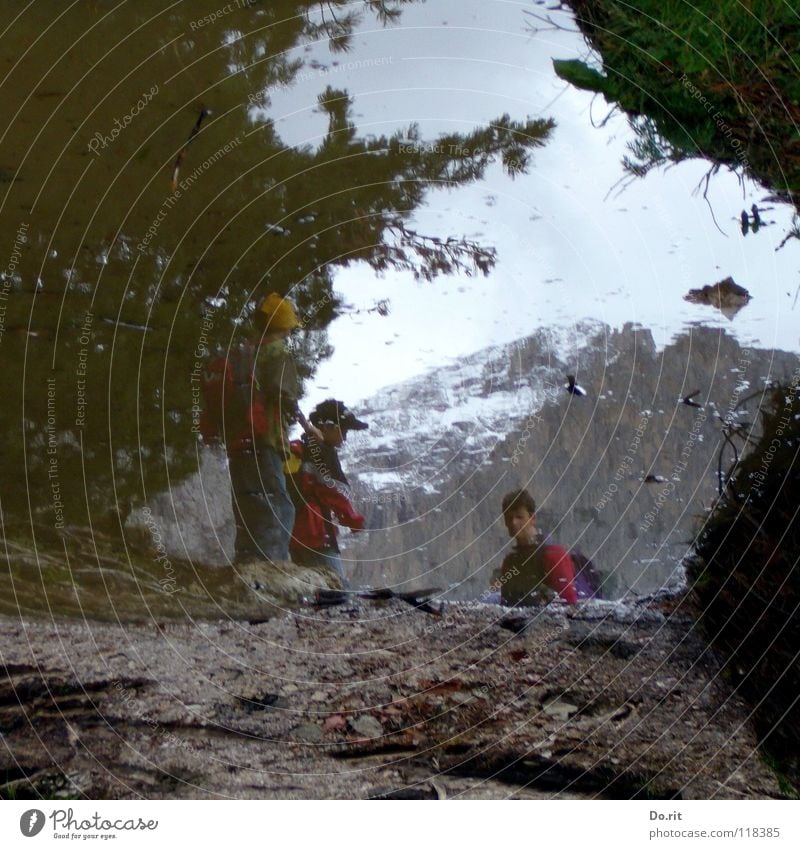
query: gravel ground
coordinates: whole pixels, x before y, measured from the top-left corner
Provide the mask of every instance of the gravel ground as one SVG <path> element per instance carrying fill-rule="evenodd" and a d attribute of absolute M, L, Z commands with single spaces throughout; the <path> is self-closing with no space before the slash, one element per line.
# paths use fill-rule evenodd
<path fill-rule="evenodd" d="M 776 779 L 759 757 L 747 706 L 727 687 L 717 664 L 679 608 L 602 602 L 513 613 L 494 605 L 432 603 L 419 608 L 398 599 L 371 602 L 355 598 L 344 605 L 283 611 L 262 620 L 115 625 L 87 622 L 43 623 L 0 618 L 0 728 L 4 745 L 0 751 L 7 795 L 83 798 L 431 798 L 780 798 Z"/>

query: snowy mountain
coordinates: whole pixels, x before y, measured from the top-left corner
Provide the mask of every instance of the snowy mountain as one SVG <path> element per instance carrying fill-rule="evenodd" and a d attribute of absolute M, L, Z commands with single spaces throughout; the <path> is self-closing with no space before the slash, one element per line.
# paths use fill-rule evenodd
<path fill-rule="evenodd" d="M 408 381 L 386 388 L 358 406 L 359 414 L 369 415 L 370 431 L 352 434 L 347 452 L 350 465 L 363 489 L 374 494 L 402 493 L 408 498 L 415 492 L 430 495 L 446 491 L 455 474 L 468 472 L 484 462 L 496 445 L 506 439 L 512 427 L 532 416 L 547 403 L 560 399 L 565 381 L 564 367 L 553 355 L 566 345 L 551 331 L 507 346 L 491 347 Z M 601 327 L 586 324 L 577 329 L 574 338 L 584 340 L 582 345 L 571 344 L 573 353 L 590 346 L 593 333 L 600 333 Z M 547 358 L 530 357 L 533 347 L 548 352 Z"/>
<path fill-rule="evenodd" d="M 683 578 L 679 563 L 716 493 L 720 426 L 716 410 L 724 414 L 751 389 L 791 372 L 796 356 L 743 348 L 717 328 L 694 328 L 658 353 L 649 331 L 630 325 L 615 333 L 601 325 L 583 325 L 567 336 L 544 331 L 508 346 L 490 348 L 412 380 L 388 388 L 353 408 L 371 429 L 351 435 L 342 459 L 370 531 L 343 540 L 355 584 L 449 587 L 450 597 L 475 598 L 485 589 L 509 542 L 499 516 L 502 496 L 513 488 L 529 487 L 537 502 L 540 528 L 561 544 L 578 547 L 609 577 L 608 590 L 616 596 L 625 592 L 646 593 Z M 589 390 L 585 399 L 569 394 L 564 387 L 568 372 Z M 679 404 L 678 400 L 699 387 L 702 410 Z"/>

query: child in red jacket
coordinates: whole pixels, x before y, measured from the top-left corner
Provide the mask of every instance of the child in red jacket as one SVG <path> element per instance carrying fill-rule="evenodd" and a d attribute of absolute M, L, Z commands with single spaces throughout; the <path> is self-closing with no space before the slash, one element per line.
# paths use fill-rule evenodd
<path fill-rule="evenodd" d="M 292 560 L 302 566 L 329 566 L 346 582 L 338 544 L 336 522 L 358 532 L 364 528 L 364 517 L 356 511 L 351 502 L 349 485 L 341 466 L 337 450 L 346 439 L 349 430 L 365 430 L 369 426 L 360 420 L 340 401 L 329 399 L 317 405 L 308 418 L 321 436 L 321 440 L 308 432 L 298 441 L 292 444 L 292 450 L 302 463 L 298 471 L 289 476 L 289 487 L 294 502 L 296 513 L 290 548 Z"/>
<path fill-rule="evenodd" d="M 509 534 L 515 541 L 515 547 L 504 559 L 501 567 L 493 574 L 493 587 L 500 590 L 502 603 L 508 606 L 537 604 L 546 602 L 558 596 L 569 604 L 575 604 L 577 600 L 574 564 L 569 552 L 561 546 L 543 542 L 537 532 L 535 502 L 527 490 L 519 490 L 506 494 L 502 503 L 504 521 Z"/>

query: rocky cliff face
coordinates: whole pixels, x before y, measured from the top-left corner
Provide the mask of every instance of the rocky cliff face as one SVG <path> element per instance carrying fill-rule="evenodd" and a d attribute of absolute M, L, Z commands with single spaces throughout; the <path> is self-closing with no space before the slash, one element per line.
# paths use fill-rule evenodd
<path fill-rule="evenodd" d="M 519 487 L 529 487 L 539 506 L 539 528 L 564 545 L 581 549 L 607 577 L 606 591 L 613 596 L 648 593 L 682 580 L 681 560 L 716 495 L 723 424 L 752 421 L 760 396 L 737 406 L 772 380 L 787 376 L 797 363 L 795 355 L 745 348 L 716 328 L 696 328 L 658 352 L 649 331 L 629 325 L 617 333 L 602 326 L 576 328 L 573 340 L 542 332 L 507 347 L 485 350 L 458 363 L 388 389 L 358 406 L 358 415 L 370 422 L 370 431 L 350 436 L 344 464 L 355 484 L 358 504 L 368 517 L 369 533 L 346 540 L 355 583 L 449 586 L 451 598 L 475 598 L 484 590 L 508 543 L 499 514 L 502 494 Z M 587 389 L 587 397 L 574 396 L 563 388 L 569 372 Z M 696 389 L 695 407 L 679 402 Z M 733 457 L 730 452 L 722 457 L 725 469 Z"/>

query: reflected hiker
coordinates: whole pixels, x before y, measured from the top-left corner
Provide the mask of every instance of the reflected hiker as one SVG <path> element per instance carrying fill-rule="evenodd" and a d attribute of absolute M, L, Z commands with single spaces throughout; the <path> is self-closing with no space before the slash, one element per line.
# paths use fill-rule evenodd
<path fill-rule="evenodd" d="M 546 603 L 557 597 L 570 604 L 576 604 L 578 597 L 575 584 L 575 567 L 570 553 L 562 546 L 546 542 L 540 535 L 536 526 L 536 504 L 528 491 L 523 489 L 510 492 L 503 498 L 502 505 L 503 518 L 510 537 L 514 538 L 515 546 L 504 559 L 501 567 L 492 574 L 492 587 L 500 592 L 502 603 L 507 606 L 523 606 Z"/>
<path fill-rule="evenodd" d="M 335 570 L 346 585 L 337 537 L 336 521 L 356 532 L 364 528 L 364 517 L 356 511 L 350 500 L 350 488 L 340 463 L 337 449 L 343 444 L 350 430 L 365 430 L 369 426 L 358 419 L 341 401 L 329 399 L 318 404 L 309 417 L 312 425 L 318 429 L 321 439 L 309 431 L 291 446 L 298 463 L 298 468 L 289 477 L 289 486 L 296 509 L 296 517 L 291 543 L 291 555 L 294 562 L 303 566 L 327 566 Z"/>
<path fill-rule="evenodd" d="M 293 358 L 285 341 L 300 324 L 292 302 L 272 292 L 262 300 L 253 317 L 254 333 L 250 339 L 210 364 L 204 376 L 205 407 L 201 421 L 201 431 L 206 442 L 221 441 L 226 445 L 231 479 L 232 503 L 236 527 L 236 560 L 240 562 L 253 559 L 288 560 L 295 509 L 286 487 L 284 463 L 288 453 L 288 426 L 297 419 L 306 424 L 298 407 L 299 383 Z"/>

